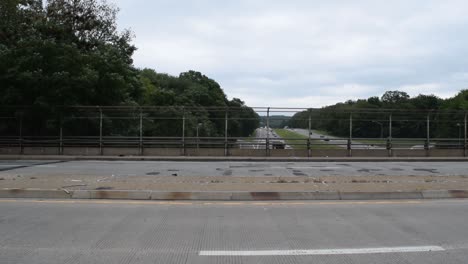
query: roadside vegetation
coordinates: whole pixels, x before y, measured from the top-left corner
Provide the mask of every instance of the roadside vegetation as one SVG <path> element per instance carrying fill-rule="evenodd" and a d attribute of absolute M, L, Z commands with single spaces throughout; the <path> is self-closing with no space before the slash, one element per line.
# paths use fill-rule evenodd
<path fill-rule="evenodd" d="M 98 119 L 93 118 L 72 124 L 66 120 L 80 114 L 72 112 L 63 113 L 63 107 L 72 106 L 133 106 L 136 110 L 140 106 L 164 106 L 165 119 L 145 118 L 144 136 L 171 135 L 181 135 L 181 123 L 165 116 L 180 118 L 181 110 L 170 106 L 186 106 L 198 110 L 185 112 L 187 127 L 195 127 L 200 124 L 200 136 L 224 136 L 224 112 L 210 111 L 209 107 L 228 108 L 237 108 L 229 113 L 230 123 L 228 134 L 232 136 L 249 136 L 259 125 L 260 117 L 240 99 L 236 98 L 229 100 L 220 85 L 214 80 L 197 71 L 192 70 L 173 76 L 148 68 L 142 69 L 134 67 L 132 57 L 137 48 L 132 41 L 135 35 L 129 30 L 118 31 L 116 18 L 119 8 L 101 0 L 1 0 L 0 5 L 0 83 L 1 89 L 0 106 L 14 106 L 2 111 L 2 116 L 23 116 L 23 133 L 30 136 L 56 135 L 61 122 L 65 131 L 71 131 L 75 134 L 84 136 L 91 131 L 95 136 L 95 129 L 91 129 L 99 126 Z M 114 119 L 103 127 L 113 127 L 113 135 L 135 135 L 139 124 L 124 123 Z M 0 124 L 0 134 L 16 134 L 17 124 Z M 187 136 L 193 136 L 195 129 L 186 130 Z M 16 106 L 27 106 L 22 109 Z"/>
<path fill-rule="evenodd" d="M 392 138 L 425 138 L 427 126 L 426 120 L 429 114 L 431 138 L 455 138 L 460 137 L 464 116 L 464 111 L 468 110 L 468 90 L 462 90 L 453 97 L 445 99 L 440 98 L 434 95 L 420 95 L 413 97 L 402 91 L 387 91 L 380 97 L 371 97 L 366 99 L 352 100 L 317 109 L 311 109 L 297 113 L 288 122 L 289 127 L 308 129 L 308 120 L 310 115 L 312 122 L 312 129 L 322 134 L 343 137 L 349 137 L 349 127 L 350 113 L 352 113 L 353 125 L 352 133 L 354 138 L 387 138 L 389 134 L 389 113 L 392 112 Z M 416 139 L 415 144 L 419 143 Z"/>

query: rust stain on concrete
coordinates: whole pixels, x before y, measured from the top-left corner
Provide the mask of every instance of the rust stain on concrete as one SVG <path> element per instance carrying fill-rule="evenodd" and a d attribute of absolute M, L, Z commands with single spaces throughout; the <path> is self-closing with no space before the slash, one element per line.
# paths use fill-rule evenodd
<path fill-rule="evenodd" d="M 171 200 L 190 200 L 191 198 L 191 193 L 189 192 L 172 192 L 167 194 L 166 199 Z"/>
<path fill-rule="evenodd" d="M 280 196 L 278 192 L 250 192 L 251 196 L 252 196 L 253 200 L 280 200 Z"/>
<path fill-rule="evenodd" d="M 466 190 L 450 190 L 449 192 L 453 198 L 468 198 L 468 191 Z"/>
<path fill-rule="evenodd" d="M 10 193 L 14 193 L 15 194 L 24 192 L 24 189 L 16 188 L 12 189 L 9 190 Z"/>

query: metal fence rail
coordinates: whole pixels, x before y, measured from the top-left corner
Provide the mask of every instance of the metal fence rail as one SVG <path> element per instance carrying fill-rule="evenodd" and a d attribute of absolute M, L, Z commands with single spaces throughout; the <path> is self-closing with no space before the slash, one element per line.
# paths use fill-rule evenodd
<path fill-rule="evenodd" d="M 88 152 L 98 155 L 125 153 L 123 155 L 203 155 L 256 155 L 268 156 L 277 155 L 293 156 L 342 155 L 346 156 L 363 155 L 381 155 L 394 156 L 406 151 L 404 155 L 445 155 L 467 156 L 467 113 L 463 111 L 441 111 L 386 109 L 340 109 L 335 111 L 310 108 L 256 107 L 252 108 L 261 116 L 260 126 L 267 131 L 265 136 L 253 135 L 249 137 L 234 135 L 228 130 L 244 121 L 256 119 L 251 117 L 242 117 L 232 114 L 246 110 L 241 108 L 211 107 L 192 107 L 174 106 L 170 107 L 96 106 L 59 107 L 54 116 L 48 116 L 40 122 L 43 132 L 38 132 L 28 123 L 28 107 L 15 107 L 0 108 L 0 154 L 23 154 L 39 152 L 45 154 L 67 154 L 74 149 L 77 153 Z M 286 121 L 294 114 L 302 112 L 302 116 L 294 119 L 308 135 L 299 137 L 273 137 L 272 128 L 279 125 L 271 123 L 280 120 Z M 342 135 L 314 138 L 315 128 L 325 122 L 331 122 L 339 128 Z M 413 129 L 414 137 L 403 137 L 405 130 Z M 364 129 L 367 134 L 373 134 L 377 137 L 360 137 Z M 210 136 L 210 129 L 217 132 L 217 136 Z M 447 137 L 438 135 L 444 133 L 451 136 Z"/>

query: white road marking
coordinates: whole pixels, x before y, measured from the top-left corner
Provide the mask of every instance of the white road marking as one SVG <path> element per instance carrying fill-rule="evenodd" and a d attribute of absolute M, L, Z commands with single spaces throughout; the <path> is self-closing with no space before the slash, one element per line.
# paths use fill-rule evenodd
<path fill-rule="evenodd" d="M 199 254 L 201 256 L 287 256 L 310 255 L 334 255 L 357 254 L 366 254 L 389 253 L 419 252 L 445 251 L 445 249 L 439 246 L 418 246 L 414 247 L 393 247 L 371 248 L 362 248 L 334 249 L 318 249 L 288 250 L 267 250 L 245 251 L 200 251 Z"/>
<path fill-rule="evenodd" d="M 54 168 L 58 166 L 56 165 L 37 165 L 33 167 L 49 168 Z"/>
<path fill-rule="evenodd" d="M 18 165 L 8 164 L 1 164 L 0 167 L 7 167 L 18 166 L 22 166 L 20 165 L 16 164 Z"/>
<path fill-rule="evenodd" d="M 279 166 L 270 166 L 272 167 L 267 167 L 265 168 L 276 169 L 286 169 L 286 167 L 288 168 L 295 169 L 313 169 L 311 170 L 318 169 L 345 169 L 342 167 L 337 167 L 325 166 L 321 167 L 303 166 L 290 166 L 283 167 Z"/>

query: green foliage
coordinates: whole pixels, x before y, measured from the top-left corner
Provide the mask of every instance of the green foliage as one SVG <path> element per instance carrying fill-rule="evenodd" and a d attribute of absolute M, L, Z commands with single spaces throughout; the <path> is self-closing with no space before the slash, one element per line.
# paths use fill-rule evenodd
<path fill-rule="evenodd" d="M 201 136 L 224 136 L 226 111 L 228 115 L 228 136 L 249 136 L 258 127 L 259 121 L 259 117 L 252 109 L 248 107 L 239 99 L 235 98 L 229 101 L 218 83 L 204 75 L 198 72 L 192 71 L 181 73 L 179 77 L 158 73 L 151 69 L 142 69 L 139 74 L 140 81 L 143 85 L 143 95 L 140 101 L 140 105 L 161 106 L 169 106 L 173 105 L 186 106 L 184 112 L 186 119 L 186 136 L 195 136 L 196 128 L 200 123 L 199 132 Z M 161 127 L 149 124 L 144 127 L 149 127 L 144 134 L 151 135 L 181 135 L 180 126 L 169 125 L 170 121 L 154 120 L 154 124 L 166 124 Z M 166 116 L 177 116 L 176 111 L 171 114 L 166 112 Z M 216 110 L 211 109 L 213 107 L 220 107 Z M 163 127 L 165 127 L 165 131 L 162 131 Z"/>
<path fill-rule="evenodd" d="M 95 119 L 81 122 L 81 126 L 73 125 L 71 121 L 66 121 L 62 116 L 73 117 L 79 113 L 58 111 L 57 106 L 92 105 L 163 106 L 176 106 L 199 107 L 197 111 L 187 112 L 187 136 L 193 135 L 195 127 L 201 122 L 201 134 L 205 136 L 217 136 L 224 135 L 224 111 L 209 111 L 208 107 L 239 107 L 237 112 L 229 112 L 230 118 L 247 118 L 243 120 L 233 120 L 229 132 L 231 136 L 248 135 L 258 126 L 258 117 L 255 112 L 238 99 L 229 101 L 218 83 L 199 72 L 191 71 L 181 73 L 179 77 L 158 73 L 150 69 L 139 70 L 134 67 L 132 57 L 136 47 L 131 44 L 132 34 L 128 29 L 122 32 L 117 31 L 116 16 L 118 9 L 102 0 L 49 0 L 44 7 L 42 0 L 1 0 L 0 5 L 0 92 L 0 105 L 22 105 L 33 106 L 22 113 L 25 133 L 32 135 L 57 134 L 58 125 L 61 121 L 69 125 L 68 130 L 82 135 L 95 134 L 97 125 Z M 145 135 L 181 135 L 181 122 L 174 122 L 183 116 L 179 109 L 168 107 L 157 116 L 145 115 Z M 126 135 L 134 134 L 137 128 L 122 121 L 108 119 L 103 127 L 113 127 L 107 134 Z M 173 119 L 156 120 L 163 115 L 175 118 Z"/>
<path fill-rule="evenodd" d="M 290 116 L 280 115 L 271 115 L 269 119 L 269 124 L 270 128 L 284 128 L 284 127 L 289 125 Z M 260 123 L 261 126 L 266 126 L 267 124 L 267 120 L 266 122 L 267 117 L 262 115 Z"/>
<path fill-rule="evenodd" d="M 464 113 L 453 113 L 453 110 L 468 110 L 468 90 L 463 90 L 456 96 L 445 100 L 433 95 L 421 95 L 411 98 L 407 93 L 398 91 L 387 91 L 381 98 L 375 97 L 340 103 L 317 110 L 313 109 L 296 113 L 291 119 L 289 123 L 290 127 L 304 128 L 308 128 L 308 120 L 310 115 L 312 121 L 311 124 L 312 129 L 324 130 L 333 135 L 344 137 L 349 137 L 349 122 L 350 114 L 352 111 L 353 123 L 353 137 L 370 138 L 376 138 L 381 136 L 388 137 L 389 114 L 384 111 L 382 113 L 376 112 L 372 113 L 373 109 L 377 110 L 394 109 L 400 111 L 392 114 L 393 119 L 392 126 L 392 136 L 402 138 L 422 138 L 426 137 L 426 124 L 427 112 L 441 110 L 435 114 L 430 114 L 431 130 L 431 137 L 454 137 L 459 135 L 460 125 L 464 117 Z M 408 110 L 407 112 L 400 110 Z"/>

